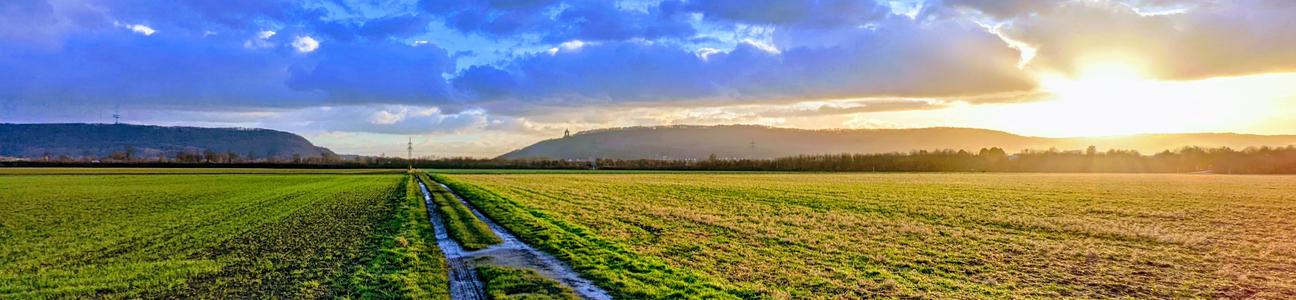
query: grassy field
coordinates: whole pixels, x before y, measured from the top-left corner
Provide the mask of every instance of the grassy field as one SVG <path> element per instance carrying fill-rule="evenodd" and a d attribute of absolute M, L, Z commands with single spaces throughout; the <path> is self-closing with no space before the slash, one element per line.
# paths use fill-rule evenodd
<path fill-rule="evenodd" d="M 1296 176 L 1095 175 L 1074 174 L 645 174 L 453 174 L 439 176 L 492 218 L 539 247 L 555 254 L 618 295 L 669 298 L 671 289 L 689 296 L 784 298 L 926 297 L 935 298 L 1069 297 L 1202 298 L 1296 298 L 1296 192 Z"/>
<path fill-rule="evenodd" d="M 567 262 L 575 270 L 606 289 L 612 297 L 622 299 L 671 299 L 692 298 L 725 299 L 751 298 L 757 296 L 748 290 L 740 290 L 731 285 L 718 285 L 718 280 L 698 273 L 671 266 L 661 259 L 639 255 L 624 245 L 600 236 L 595 232 L 562 218 L 551 211 L 529 207 L 502 197 L 492 191 L 444 175 L 434 175 L 434 179 L 447 185 L 496 222 L 507 228 L 521 239 L 539 249 Z M 582 177 L 590 174 L 568 175 Z"/>
<path fill-rule="evenodd" d="M 427 178 L 426 174 L 419 175 L 426 184 L 436 209 L 442 218 L 449 236 L 456 241 L 466 250 L 478 250 L 503 242 L 482 220 L 477 218 L 475 214 L 452 194 L 448 191 Z"/>
<path fill-rule="evenodd" d="M 524 299 L 529 300 L 577 300 L 581 299 L 576 293 L 558 282 L 542 276 L 533 270 L 516 268 L 479 263 L 475 269 L 484 286 L 485 291 L 492 300 Z"/>
<path fill-rule="evenodd" d="M 225 175 L 248 174 L 404 174 L 406 169 L 278 169 L 230 168 L 0 168 L 0 175 L 122 175 L 126 174 L 143 175 L 174 175 L 197 174 L 221 174 Z"/>
<path fill-rule="evenodd" d="M 433 241 L 422 202 L 406 175 L 330 174 L 227 174 L 185 175 L 0 175 L 0 264 L 0 298 L 90 297 L 109 298 L 259 298 L 364 297 L 369 296 L 418 297 L 445 295 L 444 261 Z M 151 173 L 144 169 L 129 173 Z"/>

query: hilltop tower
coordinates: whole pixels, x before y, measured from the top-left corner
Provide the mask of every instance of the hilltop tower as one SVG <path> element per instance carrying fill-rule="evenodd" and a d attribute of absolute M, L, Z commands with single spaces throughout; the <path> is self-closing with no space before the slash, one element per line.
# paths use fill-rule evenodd
<path fill-rule="evenodd" d="M 564 129 L 564 134 L 563 138 L 567 138 L 571 135 L 569 130 L 568 129 Z"/>

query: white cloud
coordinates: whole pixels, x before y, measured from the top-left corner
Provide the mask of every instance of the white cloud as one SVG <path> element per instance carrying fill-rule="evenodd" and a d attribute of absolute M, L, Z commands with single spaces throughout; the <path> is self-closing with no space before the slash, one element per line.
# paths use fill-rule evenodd
<path fill-rule="evenodd" d="M 781 54 L 781 51 L 775 46 L 769 43 L 764 42 L 752 39 L 747 39 L 742 42 L 752 46 L 753 46 L 763 51 L 773 54 Z"/>
<path fill-rule="evenodd" d="M 130 24 L 114 21 L 113 24 L 115 27 L 127 29 L 135 33 L 140 34 L 146 36 L 150 36 L 158 31 L 148 26 L 140 24 Z"/>
<path fill-rule="evenodd" d="M 397 112 L 390 112 L 386 110 L 382 110 L 375 112 L 370 116 L 369 121 L 371 124 L 386 125 L 394 124 L 404 119 L 408 110 L 402 109 Z"/>
<path fill-rule="evenodd" d="M 577 40 L 572 40 L 565 42 L 561 43 L 558 47 L 551 48 L 547 51 L 551 55 L 555 55 L 561 51 L 570 51 L 579 50 L 587 45 L 596 44 Z"/>
<path fill-rule="evenodd" d="M 725 53 L 722 50 L 714 48 L 700 48 L 695 52 L 698 57 L 704 60 L 709 60 L 709 57 L 715 54 L 720 53 Z"/>
<path fill-rule="evenodd" d="M 275 43 L 270 42 L 269 39 L 275 35 L 277 35 L 275 31 L 268 30 L 264 30 L 257 33 L 256 38 L 245 41 L 243 46 L 250 49 L 263 48 L 267 48 L 274 47 Z"/>
<path fill-rule="evenodd" d="M 147 36 L 151 36 L 152 34 L 156 33 L 156 30 L 147 26 L 138 24 L 130 25 L 130 29 L 134 32 Z"/>
<path fill-rule="evenodd" d="M 309 36 L 300 36 L 293 41 L 291 45 L 300 53 L 307 53 L 315 51 L 319 46 L 319 42 L 313 38 Z"/>

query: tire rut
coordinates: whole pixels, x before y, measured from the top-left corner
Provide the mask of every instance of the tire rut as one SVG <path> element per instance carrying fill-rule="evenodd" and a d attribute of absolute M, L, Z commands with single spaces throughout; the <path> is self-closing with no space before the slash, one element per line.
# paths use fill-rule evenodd
<path fill-rule="evenodd" d="M 480 260 L 492 263 L 535 270 L 541 275 L 566 285 L 584 299 L 607 300 L 612 298 L 607 292 L 589 280 L 581 277 L 567 265 L 553 256 L 523 242 L 509 231 L 486 216 L 444 184 L 433 182 L 447 191 L 468 208 L 479 219 L 486 223 L 503 242 L 486 248 L 474 251 L 467 251 L 450 238 L 443 227 L 441 217 L 431 208 L 436 206 L 431 202 L 430 192 L 420 179 L 419 184 L 422 190 L 436 229 L 437 240 L 451 265 L 451 295 L 453 299 L 486 299 L 481 283 L 477 280 L 474 268 L 475 260 Z M 464 286 L 461 292 L 456 293 L 456 283 Z M 462 298 L 457 295 L 465 295 L 478 298 Z M 456 276 L 467 276 L 461 280 Z"/>
<path fill-rule="evenodd" d="M 456 242 L 450 238 L 440 214 L 434 210 L 435 205 L 432 201 L 429 191 L 424 183 L 419 181 L 419 186 L 422 193 L 428 210 L 429 220 L 433 225 L 437 244 L 445 256 L 450 269 L 448 279 L 449 279 L 450 297 L 454 300 L 483 300 L 488 299 L 484 291 L 483 286 L 477 277 L 471 258 L 467 256 L 467 252 Z"/>

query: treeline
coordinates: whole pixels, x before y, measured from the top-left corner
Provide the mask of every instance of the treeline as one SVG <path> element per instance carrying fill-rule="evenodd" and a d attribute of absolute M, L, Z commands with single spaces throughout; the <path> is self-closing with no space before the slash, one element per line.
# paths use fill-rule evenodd
<path fill-rule="evenodd" d="M 1281 147 L 1264 147 L 1243 149 L 1189 147 L 1147 155 L 1131 150 L 1115 150 L 1099 151 L 1093 147 L 1086 150 L 1062 151 L 1056 149 L 1044 150 L 1027 150 L 1011 155 L 998 148 L 983 149 L 975 153 L 959 150 L 916 151 L 905 153 L 814 155 L 805 155 L 767 160 L 705 160 L 696 163 L 696 169 L 707 170 L 829 171 L 868 171 L 891 172 L 917 171 L 968 172 L 1084 172 L 1107 173 L 1209 173 L 1232 174 L 1296 174 L 1296 146 Z M 615 162 L 605 162 L 601 164 L 608 167 Z"/>
<path fill-rule="evenodd" d="M 712 158 L 700 160 L 626 160 L 601 159 L 593 161 L 583 160 L 503 160 L 462 158 L 421 161 L 417 165 L 422 168 L 475 168 L 653 170 L 782 171 L 969 172 L 1084 172 L 1107 173 L 1195 173 L 1248 174 L 1296 174 L 1296 146 L 1280 147 L 1260 147 L 1243 149 L 1188 147 L 1147 155 L 1131 150 L 1114 150 L 1100 151 L 1094 147 L 1083 150 L 1064 151 L 1055 149 L 1043 150 L 1026 150 L 1011 155 L 999 148 L 988 148 L 975 152 L 960 150 L 925 150 L 902 153 L 803 155 L 773 159 L 722 159 Z"/>
<path fill-rule="evenodd" d="M 940 172 L 1090 172 L 1113 173 L 1208 173 L 1231 174 L 1296 174 L 1296 146 L 1248 148 L 1244 149 L 1188 147 L 1146 155 L 1130 150 L 1099 150 L 1091 146 L 1085 150 L 1028 150 L 1010 154 L 999 148 L 988 148 L 975 152 L 960 150 L 925 150 L 902 153 L 804 155 L 772 159 L 719 159 L 714 157 L 697 160 L 519 160 L 464 158 L 416 159 L 412 163 L 416 168 L 433 169 L 575 169 L 654 170 L 744 171 Z M 401 168 L 411 164 L 406 159 L 383 157 L 360 157 L 348 159 L 337 157 L 320 157 L 251 161 L 238 160 L 231 156 L 203 155 L 202 159 L 185 159 L 141 161 L 117 160 L 100 162 L 78 161 L 34 160 L 1 162 L 0 166 L 63 166 L 214 167 Z"/>
<path fill-rule="evenodd" d="M 65 154 L 54 154 L 47 152 L 35 158 L 20 160 L 32 162 L 76 164 L 93 163 L 120 163 L 125 164 L 170 163 L 193 164 L 199 163 L 210 164 L 239 164 L 254 163 L 277 164 L 333 164 L 347 162 L 344 158 L 330 152 L 325 152 L 318 156 L 305 156 L 300 154 L 282 155 L 275 155 L 271 154 L 259 155 L 252 151 L 242 154 L 231 151 L 216 151 L 208 149 L 202 151 L 192 150 L 170 152 L 152 151 L 141 151 L 132 146 L 127 145 L 104 156 L 98 156 L 88 153 L 76 156 Z M 360 157 L 359 161 L 367 163 L 368 157 Z"/>

